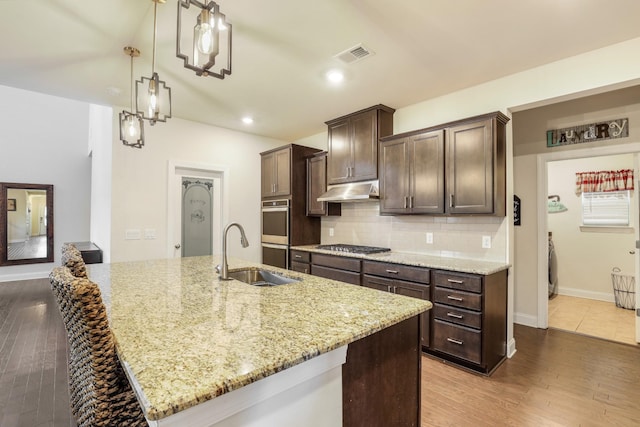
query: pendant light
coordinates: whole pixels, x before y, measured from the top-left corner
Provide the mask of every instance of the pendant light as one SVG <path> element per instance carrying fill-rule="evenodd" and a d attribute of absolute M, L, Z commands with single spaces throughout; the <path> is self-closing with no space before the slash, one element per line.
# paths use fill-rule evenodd
<path fill-rule="evenodd" d="M 171 118 L 171 90 L 164 81 L 160 80 L 155 68 L 156 45 L 157 27 L 157 7 L 158 3 L 165 3 L 167 0 L 152 0 L 154 3 L 154 24 L 153 43 L 152 66 L 152 74 L 150 78 L 146 77 L 142 77 L 136 83 L 136 111 L 143 119 L 148 120 L 152 126 L 157 122 L 166 122 L 166 118 Z"/>
<path fill-rule="evenodd" d="M 199 76 L 210 76 L 222 79 L 231 73 L 232 25 L 226 21 L 226 16 L 220 12 L 219 5 L 213 1 L 205 0 L 201 2 L 197 0 L 178 0 L 178 13 L 176 47 L 176 57 L 183 59 L 184 67 L 193 70 Z M 182 28 L 183 19 L 187 22 L 194 22 L 193 30 L 189 25 L 183 35 Z M 218 71 L 212 68 L 217 64 L 221 67 Z"/>
<path fill-rule="evenodd" d="M 135 112 L 133 104 L 134 104 L 133 93 L 133 84 L 134 80 L 133 75 L 133 58 L 140 56 L 140 52 L 137 48 L 126 46 L 123 51 L 130 57 L 130 85 L 131 107 L 131 111 L 123 110 L 119 115 L 120 139 L 124 145 L 136 148 L 142 148 L 144 145 L 144 133 L 143 120 L 141 116 Z"/>

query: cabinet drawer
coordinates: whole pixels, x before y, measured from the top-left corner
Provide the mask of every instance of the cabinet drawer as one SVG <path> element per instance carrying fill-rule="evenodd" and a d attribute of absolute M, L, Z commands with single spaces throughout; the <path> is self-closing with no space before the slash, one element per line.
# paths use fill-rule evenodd
<path fill-rule="evenodd" d="M 407 280 L 426 284 L 430 284 L 430 270 L 425 268 L 407 266 L 395 264 L 370 261 L 363 261 L 363 273 L 403 280 Z"/>
<path fill-rule="evenodd" d="M 482 307 L 482 295 L 440 287 L 436 286 L 434 290 L 434 301 L 440 303 L 457 307 L 480 311 Z"/>
<path fill-rule="evenodd" d="M 444 322 L 436 319 L 433 325 L 433 337 L 432 348 L 439 351 L 464 359 L 477 364 L 481 364 L 481 333 L 480 331 Z"/>
<path fill-rule="evenodd" d="M 433 314 L 435 318 L 453 323 L 478 329 L 481 329 L 482 319 L 481 313 L 467 310 L 444 305 L 436 303 L 433 308 Z"/>
<path fill-rule="evenodd" d="M 361 262 L 359 259 L 328 255 L 322 254 L 312 253 L 311 256 L 312 264 L 335 268 L 343 270 L 347 270 L 355 272 L 360 273 L 361 266 Z"/>
<path fill-rule="evenodd" d="M 360 273 L 342 270 L 316 265 L 311 265 L 311 274 L 317 276 L 340 281 L 356 285 L 360 285 Z"/>
<path fill-rule="evenodd" d="M 290 270 L 302 273 L 309 274 L 310 274 L 310 264 L 301 262 L 293 261 L 292 261 L 290 266 Z"/>
<path fill-rule="evenodd" d="M 380 290 L 388 292 L 393 292 L 393 280 L 385 278 L 378 277 L 366 275 L 363 275 L 362 280 L 362 286 Z"/>
<path fill-rule="evenodd" d="M 310 253 L 308 252 L 293 250 L 291 250 L 291 259 L 292 263 L 294 261 L 308 263 L 310 262 Z"/>
<path fill-rule="evenodd" d="M 482 293 L 482 278 L 483 277 L 471 274 L 446 272 L 442 271 L 433 271 L 433 281 L 434 285 L 478 293 Z"/>

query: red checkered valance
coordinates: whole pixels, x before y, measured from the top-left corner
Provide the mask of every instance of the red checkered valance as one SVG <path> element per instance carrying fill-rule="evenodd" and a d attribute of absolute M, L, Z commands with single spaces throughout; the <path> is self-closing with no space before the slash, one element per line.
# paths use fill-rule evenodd
<path fill-rule="evenodd" d="M 626 170 L 610 171 L 576 172 L 576 194 L 579 195 L 584 192 L 604 192 L 628 190 L 634 190 L 634 173 L 632 169 L 624 169 Z"/>

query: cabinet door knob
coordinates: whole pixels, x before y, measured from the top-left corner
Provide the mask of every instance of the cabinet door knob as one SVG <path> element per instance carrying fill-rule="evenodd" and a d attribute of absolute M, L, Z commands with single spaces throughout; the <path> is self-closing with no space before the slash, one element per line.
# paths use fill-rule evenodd
<path fill-rule="evenodd" d="M 449 207 L 452 208 L 454 207 L 454 194 L 450 194 L 449 201 Z"/>

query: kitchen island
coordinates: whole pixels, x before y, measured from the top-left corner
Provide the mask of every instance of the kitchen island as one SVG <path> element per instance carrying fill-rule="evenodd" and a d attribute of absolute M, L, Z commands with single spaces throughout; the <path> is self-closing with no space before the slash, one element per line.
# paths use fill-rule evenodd
<path fill-rule="evenodd" d="M 339 282 L 229 258 L 229 270 L 248 267 L 262 268 L 302 280 L 294 283 L 271 287 L 254 286 L 236 280 L 220 281 L 215 270 L 218 257 L 194 257 L 150 261 L 88 265 L 89 278 L 101 287 L 119 355 L 150 425 L 279 425 L 332 426 L 419 425 L 420 403 L 420 314 L 431 307 L 430 302 L 380 292 Z"/>

